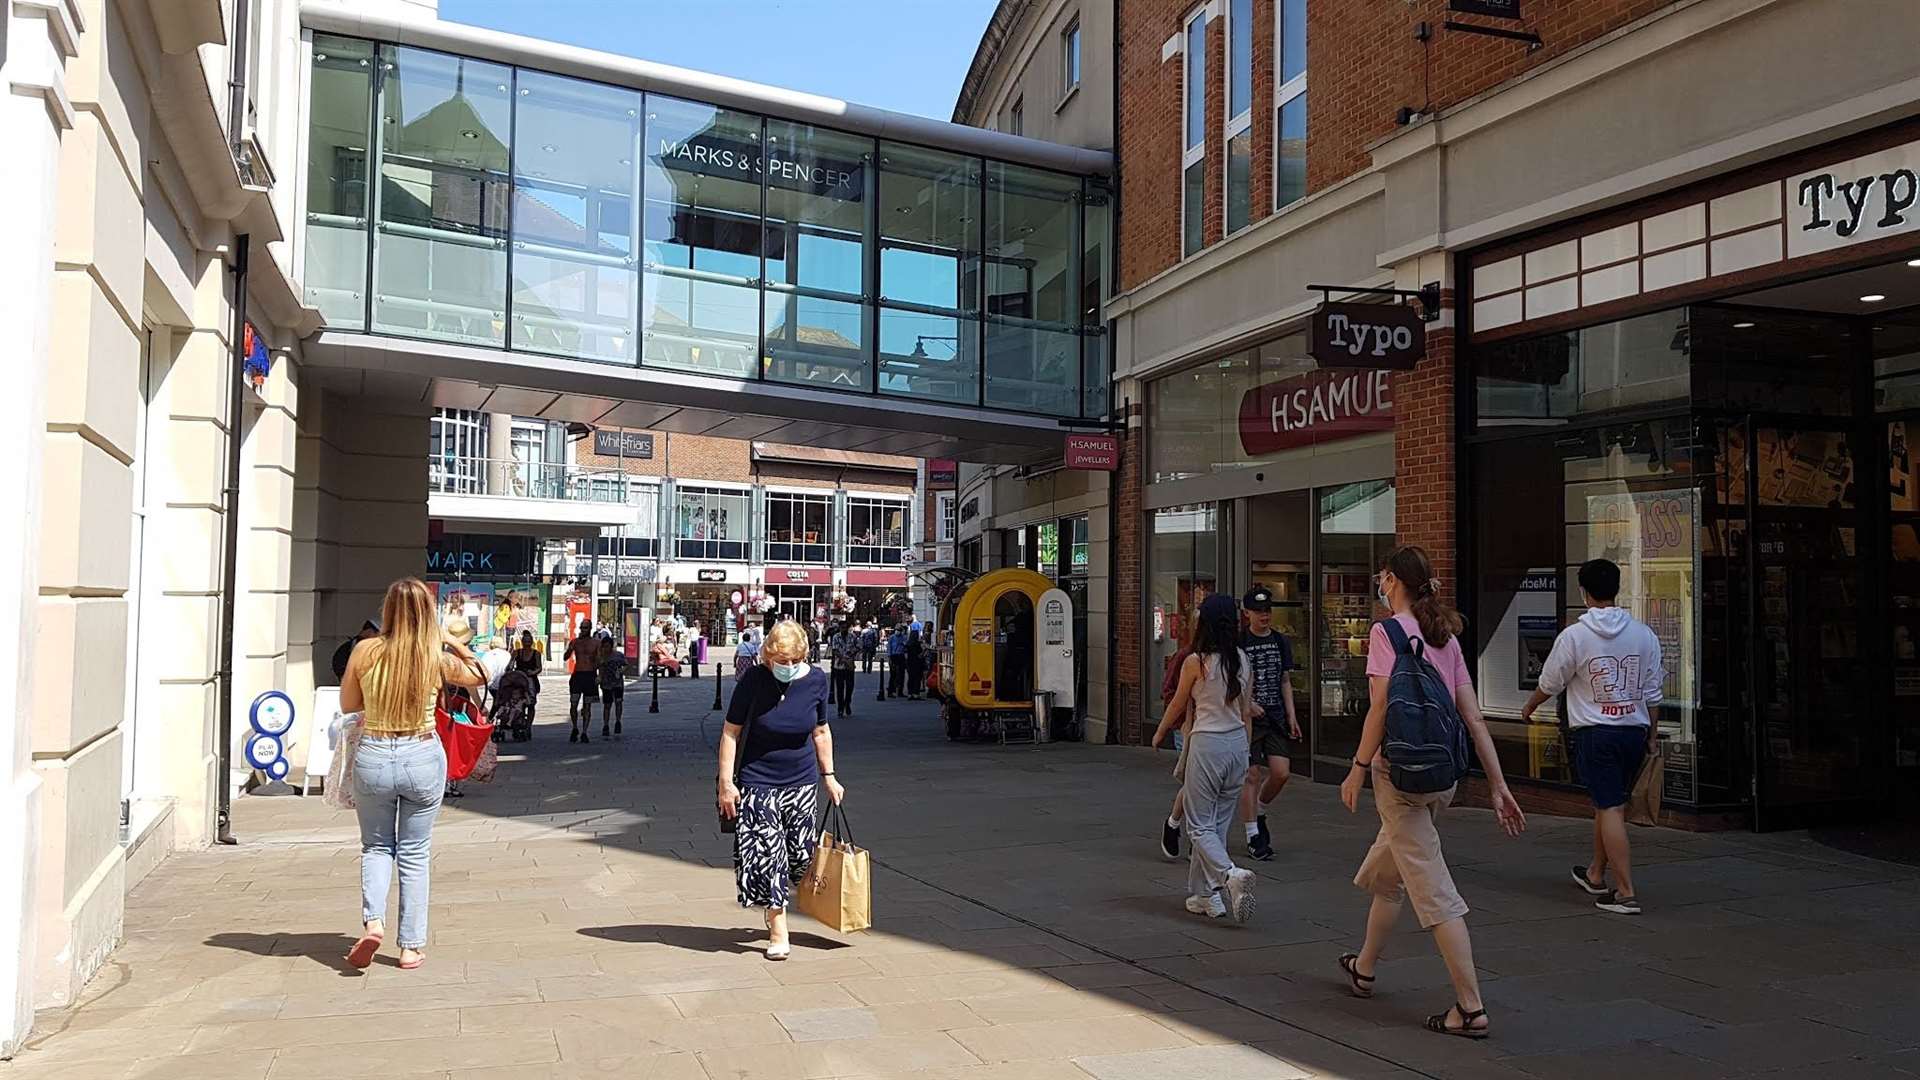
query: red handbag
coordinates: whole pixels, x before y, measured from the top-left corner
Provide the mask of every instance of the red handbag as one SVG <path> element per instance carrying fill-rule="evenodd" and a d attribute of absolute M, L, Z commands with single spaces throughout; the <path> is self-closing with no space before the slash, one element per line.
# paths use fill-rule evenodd
<path fill-rule="evenodd" d="M 437 733 L 445 749 L 448 764 L 447 775 L 450 781 L 464 780 L 472 773 L 486 750 L 490 747 L 494 725 L 483 721 L 463 722 L 455 718 L 457 714 L 464 714 L 470 719 L 483 715 L 467 695 L 455 695 L 443 688 L 436 700 L 435 715 Z"/>

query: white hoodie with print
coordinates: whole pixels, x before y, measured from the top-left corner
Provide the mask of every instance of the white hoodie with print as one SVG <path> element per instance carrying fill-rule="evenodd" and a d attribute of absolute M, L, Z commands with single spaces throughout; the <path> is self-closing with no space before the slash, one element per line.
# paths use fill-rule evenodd
<path fill-rule="evenodd" d="M 1551 696 L 1566 691 L 1570 727 L 1649 725 L 1652 709 L 1661 703 L 1664 672 L 1659 641 L 1651 629 L 1617 606 L 1591 609 L 1559 635 L 1545 663 L 1537 687 Z"/>

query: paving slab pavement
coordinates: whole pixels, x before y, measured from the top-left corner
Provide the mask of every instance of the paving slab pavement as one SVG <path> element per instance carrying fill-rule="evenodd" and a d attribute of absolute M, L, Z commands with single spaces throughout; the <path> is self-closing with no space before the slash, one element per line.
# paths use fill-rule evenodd
<path fill-rule="evenodd" d="M 351 815 L 306 798 L 240 798 L 234 812 L 241 846 L 175 854 L 128 897 L 125 942 L 72 1008 L 41 1013 L 26 1053 L 0 1068 L 0 1080 L 273 1080 L 375 1076 L 388 1080 L 534 1080 L 626 1076 L 663 1080 L 917 1077 L 921 1080 L 1129 1080 L 1159 1077 L 1268 1078 L 1898 1077 L 1920 1072 L 1920 870 L 1827 847 L 1806 833 L 1701 835 L 1637 829 L 1636 862 L 1648 913 L 1639 920 L 1596 913 L 1564 878 L 1590 845 L 1586 822 L 1535 817 L 1526 838 L 1507 841 L 1484 811 L 1451 810 L 1442 836 L 1466 898 L 1496 1036 L 1481 1044 L 1431 1035 L 1417 1022 L 1451 1001 L 1445 971 L 1410 919 L 1381 967 L 1376 999 L 1349 998 L 1333 960 L 1357 942 L 1367 900 L 1349 882 L 1377 822 L 1339 807 L 1334 788 L 1295 781 L 1274 811 L 1277 858 L 1258 864 L 1259 914 L 1245 928 L 1210 922 L 1182 910 L 1185 866 L 1157 854 L 1158 823 L 1172 794 L 1167 753 L 1075 744 L 1017 747 L 948 744 L 930 703 L 875 702 L 875 676 L 861 676 L 853 718 L 836 722 L 837 763 L 857 841 L 875 854 L 875 930 L 843 936 L 796 919 L 792 961 L 765 962 L 757 916 L 734 903 L 730 848 L 713 823 L 713 682 L 663 679 L 657 715 L 642 681 L 629 690 L 622 736 L 569 745 L 563 703 L 550 693 L 532 744 L 504 745 L 499 779 L 447 803 L 435 831 L 429 962 L 404 973 L 390 951 L 364 974 L 342 965 L 358 919 L 358 832 Z"/>

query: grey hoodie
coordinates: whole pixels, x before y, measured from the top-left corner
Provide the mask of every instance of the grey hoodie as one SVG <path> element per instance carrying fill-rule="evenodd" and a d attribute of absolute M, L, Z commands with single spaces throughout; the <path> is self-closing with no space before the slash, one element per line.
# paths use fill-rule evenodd
<path fill-rule="evenodd" d="M 1651 724 L 1651 709 L 1661 702 L 1664 677 L 1660 645 L 1653 631 L 1620 607 L 1590 608 L 1577 622 L 1559 634 L 1545 664 L 1538 685 L 1540 690 L 1552 696 L 1566 691 L 1569 724 L 1575 728 L 1598 725 L 1634 726 Z"/>

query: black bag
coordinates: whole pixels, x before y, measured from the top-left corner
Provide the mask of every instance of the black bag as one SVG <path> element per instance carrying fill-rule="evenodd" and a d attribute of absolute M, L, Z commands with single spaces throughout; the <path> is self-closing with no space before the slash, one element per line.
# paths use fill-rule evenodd
<path fill-rule="evenodd" d="M 1468 741 L 1465 727 L 1445 683 L 1417 645 L 1410 641 L 1396 618 L 1380 621 L 1397 654 L 1389 679 L 1384 750 L 1388 760 L 1390 781 L 1399 790 L 1413 795 L 1445 791 L 1466 775 L 1468 767 Z"/>

